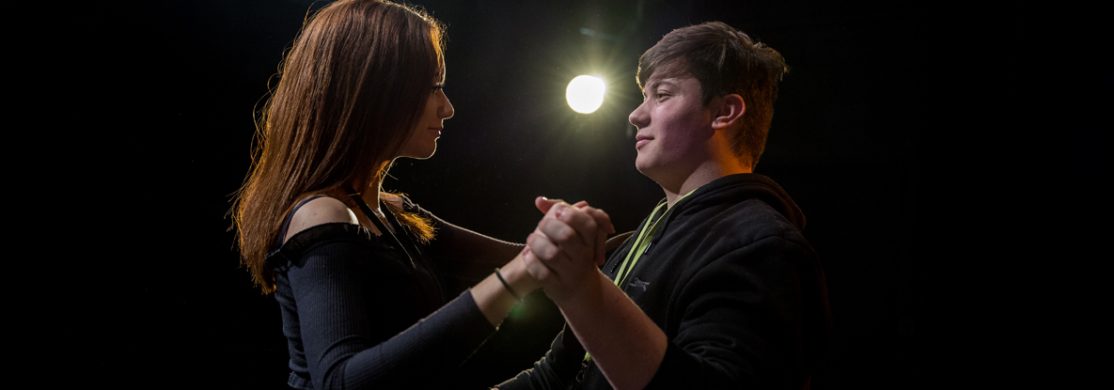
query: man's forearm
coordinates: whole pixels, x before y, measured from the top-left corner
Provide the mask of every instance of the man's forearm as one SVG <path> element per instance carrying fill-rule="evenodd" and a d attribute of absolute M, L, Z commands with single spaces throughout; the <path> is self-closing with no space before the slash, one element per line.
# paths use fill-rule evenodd
<path fill-rule="evenodd" d="M 645 387 L 654 376 L 665 354 L 667 339 L 663 331 L 623 292 L 601 273 L 596 272 L 594 277 L 598 279 L 590 288 L 564 302 L 558 304 L 570 327 L 614 388 L 621 389 L 640 389 Z"/>

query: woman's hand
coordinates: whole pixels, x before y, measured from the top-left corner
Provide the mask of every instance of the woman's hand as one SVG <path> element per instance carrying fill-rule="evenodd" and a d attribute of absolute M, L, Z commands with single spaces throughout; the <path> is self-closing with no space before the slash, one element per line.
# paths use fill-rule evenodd
<path fill-rule="evenodd" d="M 598 279 L 603 275 L 597 270 L 604 260 L 606 236 L 614 231 L 609 217 L 604 211 L 591 207 L 584 201 L 571 205 L 559 200 L 550 200 L 540 197 L 534 201 L 539 210 L 546 213 L 534 231 L 528 237 L 523 257 L 527 272 L 542 284 L 548 296 L 559 304 L 573 300 L 581 293 L 599 288 Z"/>

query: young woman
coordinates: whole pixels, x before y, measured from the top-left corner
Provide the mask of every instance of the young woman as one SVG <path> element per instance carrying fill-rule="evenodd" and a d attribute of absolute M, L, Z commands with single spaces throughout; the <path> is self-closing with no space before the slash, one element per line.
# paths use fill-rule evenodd
<path fill-rule="evenodd" d="M 525 271 L 520 245 L 499 241 L 447 224 L 400 196 L 381 191 L 381 185 L 394 159 L 401 157 L 424 159 L 433 155 L 444 123 L 455 112 L 443 89 L 445 69 L 441 23 L 417 9 L 387 1 L 339 0 L 311 15 L 282 63 L 280 75 L 258 123 L 258 145 L 251 173 L 237 196 L 234 215 L 242 258 L 263 293 L 274 293 L 280 307 L 290 355 L 290 386 L 297 388 L 354 388 L 446 385 L 447 375 L 437 375 L 463 362 L 497 326 L 520 297 L 540 287 Z M 453 299 L 448 292 L 446 275 L 477 274 L 488 276 Z"/>

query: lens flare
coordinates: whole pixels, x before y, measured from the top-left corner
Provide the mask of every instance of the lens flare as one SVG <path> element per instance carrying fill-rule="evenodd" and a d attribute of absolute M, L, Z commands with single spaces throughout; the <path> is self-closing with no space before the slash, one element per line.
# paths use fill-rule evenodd
<path fill-rule="evenodd" d="M 586 75 L 581 75 L 574 78 L 570 81 L 566 90 L 566 97 L 568 104 L 573 111 L 584 114 L 589 114 L 594 112 L 602 105 L 606 89 L 606 85 L 602 79 L 598 77 Z"/>

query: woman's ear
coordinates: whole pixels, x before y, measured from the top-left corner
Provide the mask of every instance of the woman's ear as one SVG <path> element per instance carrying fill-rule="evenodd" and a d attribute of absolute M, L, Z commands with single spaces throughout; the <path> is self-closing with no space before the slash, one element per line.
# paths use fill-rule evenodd
<path fill-rule="evenodd" d="M 712 127 L 717 130 L 728 128 L 739 122 L 744 115 L 746 110 L 746 104 L 743 98 L 737 94 L 729 94 L 723 96 L 712 123 Z"/>

